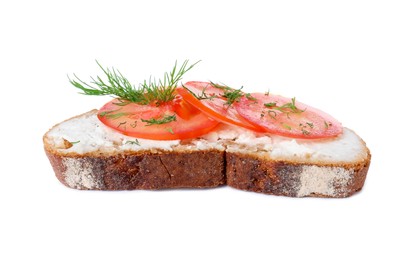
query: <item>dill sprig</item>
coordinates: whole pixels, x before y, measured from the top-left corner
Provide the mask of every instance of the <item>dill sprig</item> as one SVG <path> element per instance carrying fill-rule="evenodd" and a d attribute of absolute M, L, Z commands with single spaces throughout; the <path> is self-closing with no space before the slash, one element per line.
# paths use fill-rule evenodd
<path fill-rule="evenodd" d="M 224 91 L 223 94 L 219 94 L 223 97 L 227 99 L 226 101 L 226 105 L 231 106 L 234 102 L 238 102 L 239 101 L 241 97 L 245 96 L 245 94 L 242 90 L 243 86 L 238 89 L 234 89 L 225 85 L 221 85 L 211 82 L 210 82 L 213 87 L 220 89 Z"/>
<path fill-rule="evenodd" d="M 175 134 L 172 128 L 171 127 L 168 127 L 164 129 L 169 132 L 171 134 Z"/>
<path fill-rule="evenodd" d="M 107 111 L 104 111 L 98 114 L 98 116 L 103 117 L 105 117 L 109 119 L 116 119 L 120 118 L 124 116 L 130 115 L 130 113 L 126 112 L 122 112 L 114 113 L 121 110 L 121 108 L 119 109 Z"/>
<path fill-rule="evenodd" d="M 190 88 L 185 87 L 185 85 L 182 85 L 183 88 L 187 90 L 191 94 L 199 100 L 207 100 L 205 99 L 211 100 L 218 97 L 218 96 L 214 94 L 209 96 L 207 95 L 205 91 L 206 91 L 207 87 L 204 87 L 202 90 L 201 94 L 198 95 L 189 89 Z"/>
<path fill-rule="evenodd" d="M 81 94 L 89 95 L 102 96 L 109 95 L 117 97 L 121 100 L 127 101 L 144 105 L 154 103 L 157 105 L 173 100 L 175 96 L 175 90 L 179 81 L 182 79 L 183 75 L 195 66 L 199 61 L 191 65 L 188 65 L 188 60 L 185 60 L 179 68 L 176 60 L 173 70 L 168 73 L 164 73 L 163 79 L 156 80 L 151 77 L 148 81 L 144 80 L 145 81 L 136 88 L 119 70 L 105 68 L 97 61 L 96 62 L 105 75 L 106 81 L 97 75 L 96 79 L 91 77 L 92 80 L 89 84 L 82 80 L 74 74 L 75 80 L 68 78 L 71 84 L 84 92 Z M 124 101 L 118 104 L 123 105 Z"/>
<path fill-rule="evenodd" d="M 268 108 L 272 108 L 284 113 L 301 113 L 305 111 L 300 109 L 296 106 L 296 99 L 295 97 L 291 99 L 291 102 L 286 103 L 281 106 L 277 106 L 277 102 L 274 102 L 264 103 L 264 106 Z"/>
<path fill-rule="evenodd" d="M 281 110 L 281 111 L 286 109 L 288 112 L 297 113 L 301 113 L 305 111 L 305 110 L 298 109 L 296 105 L 296 99 L 295 97 L 291 99 L 291 102 L 285 104 L 277 108 L 277 109 Z"/>
<path fill-rule="evenodd" d="M 181 86 L 189 92 L 195 97 L 199 100 L 212 100 L 215 98 L 223 97 L 226 101 L 225 104 L 228 108 L 229 107 L 235 102 L 239 101 L 241 97 L 245 97 L 250 100 L 255 102 L 258 100 L 249 93 L 244 93 L 242 90 L 243 86 L 238 89 L 234 89 L 226 85 L 221 85 L 210 81 L 211 86 L 223 90 L 223 93 L 218 96 L 215 94 L 210 95 L 206 94 L 207 86 L 203 88 L 201 94 L 197 94 L 192 91 L 188 88 L 183 85 Z"/>
<path fill-rule="evenodd" d="M 275 107 L 277 102 L 270 102 L 268 103 L 264 103 L 264 106 L 269 108 L 274 107 Z"/>
<path fill-rule="evenodd" d="M 147 99 L 144 94 L 144 89 L 140 89 L 131 84 L 127 78 L 118 70 L 106 68 L 105 70 L 97 60 L 96 62 L 105 75 L 108 82 L 105 82 L 101 77 L 97 76 L 95 80 L 92 76 L 90 84 L 83 81 L 75 74 L 73 75 L 78 81 L 69 78 L 70 83 L 74 86 L 83 91 L 82 94 L 89 95 L 101 96 L 110 95 L 118 97 L 123 100 L 127 100 L 131 102 L 137 103 L 144 104 L 148 103 Z"/>
<path fill-rule="evenodd" d="M 164 73 L 163 80 L 159 79 L 158 81 L 154 80 L 150 77 L 150 79 L 141 84 L 141 88 L 145 90 L 147 99 L 151 101 L 155 101 L 157 105 L 170 101 L 174 99 L 175 95 L 174 93 L 179 81 L 182 79 L 183 75 L 195 66 L 199 61 L 187 67 L 188 63 L 188 60 L 185 60 L 179 69 L 177 71 L 177 60 L 174 66 L 170 73 Z"/>
<path fill-rule="evenodd" d="M 240 98 L 244 96 L 244 93 L 240 90 L 244 87 L 239 88 L 241 89 L 236 89 L 233 91 L 229 91 L 225 90 L 222 96 L 226 98 L 227 98 L 226 104 L 230 106 L 231 105 L 235 102 L 240 100 Z"/>
<path fill-rule="evenodd" d="M 135 141 L 128 140 L 128 142 L 127 140 L 125 144 L 137 145 L 140 146 L 140 143 L 138 139 L 133 140 Z"/>
<path fill-rule="evenodd" d="M 286 129 L 290 131 L 291 129 L 292 131 L 292 127 L 289 125 L 283 122 L 281 122 L 282 126 Z"/>
<path fill-rule="evenodd" d="M 158 125 L 165 124 L 174 121 L 176 121 L 176 115 L 174 114 L 172 115 L 167 115 L 160 119 L 158 119 L 152 118 L 147 120 L 145 119 L 141 119 L 141 121 L 147 123 L 145 126 Z"/>
<path fill-rule="evenodd" d="M 253 97 L 250 93 L 246 93 L 245 96 L 248 100 L 253 101 L 255 101 L 255 104 L 257 102 L 257 98 Z"/>

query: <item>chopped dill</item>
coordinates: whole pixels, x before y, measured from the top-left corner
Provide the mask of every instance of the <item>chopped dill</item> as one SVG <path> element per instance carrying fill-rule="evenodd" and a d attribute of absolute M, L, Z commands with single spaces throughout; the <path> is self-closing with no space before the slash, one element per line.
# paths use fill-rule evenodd
<path fill-rule="evenodd" d="M 163 119 L 158 119 L 152 118 L 148 120 L 142 119 L 140 120 L 143 122 L 148 123 L 144 126 L 158 125 L 165 124 L 174 121 L 176 121 L 176 115 L 174 114 L 172 115 L 167 115 L 162 118 Z"/>
<path fill-rule="evenodd" d="M 133 141 L 130 140 L 126 141 L 126 144 L 136 145 L 140 146 L 140 144 L 138 140 L 139 139 L 136 139 Z"/>

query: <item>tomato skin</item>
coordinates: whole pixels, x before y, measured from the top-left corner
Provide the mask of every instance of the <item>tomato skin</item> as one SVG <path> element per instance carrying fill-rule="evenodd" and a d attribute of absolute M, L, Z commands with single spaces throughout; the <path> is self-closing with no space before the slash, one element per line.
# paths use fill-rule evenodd
<path fill-rule="evenodd" d="M 181 95 L 176 95 L 175 99 L 172 102 L 173 109 L 177 114 L 177 115 L 183 119 L 188 120 L 193 116 L 199 113 L 200 113 L 200 111 L 185 100 L 183 99 Z"/>
<path fill-rule="evenodd" d="M 208 82 L 204 82 L 192 81 L 185 84 L 184 85 L 185 88 L 181 87 L 177 88 L 177 92 L 189 103 L 204 113 L 208 116 L 220 122 L 233 125 L 239 126 L 253 131 L 261 132 L 265 131 L 259 126 L 256 126 L 252 124 L 239 115 L 235 108 L 233 106 L 226 103 L 228 101 L 224 98 L 222 98 L 224 91 L 213 86 Z M 211 99 L 207 98 L 198 100 L 192 93 L 200 97 L 200 96 L 211 97 Z"/>
<path fill-rule="evenodd" d="M 269 94 L 253 93 L 250 95 L 257 100 L 253 102 L 245 97 L 240 98 L 240 102 L 235 103 L 235 107 L 238 113 L 252 124 L 263 128 L 268 132 L 287 137 L 295 138 L 310 139 L 326 138 L 338 136 L 343 130 L 341 123 L 329 115 L 317 109 L 299 102 L 295 102 L 295 99 L 290 99 L 280 96 Z M 297 109 L 282 108 L 286 104 L 292 104 L 293 101 Z"/>
<path fill-rule="evenodd" d="M 107 126 L 125 135 L 140 138 L 156 140 L 180 140 L 197 137 L 207 133 L 213 129 L 219 122 L 209 118 L 202 113 L 194 112 L 192 107 L 182 99 L 178 99 L 158 106 L 154 105 L 141 105 L 134 103 L 130 103 L 126 105 L 116 105 L 120 103 L 117 98 L 105 104 L 98 112 L 98 119 Z M 171 117 L 175 115 L 175 119 L 170 122 L 161 124 L 153 124 L 141 120 L 161 120 L 167 117 Z"/>
<path fill-rule="evenodd" d="M 229 104 L 223 93 L 227 95 L 228 91 L 207 82 L 192 81 L 185 84 L 185 88 L 181 87 L 177 88 L 174 100 L 160 105 L 153 104 L 147 105 L 142 105 L 115 99 L 104 105 L 98 112 L 98 118 L 105 125 L 127 136 L 156 140 L 180 140 L 198 137 L 209 132 L 221 122 L 242 127 L 259 132 L 266 132 L 293 138 L 313 139 L 334 137 L 342 133 L 342 125 L 335 119 L 329 115 L 317 109 L 291 99 L 280 96 L 260 93 L 244 94 L 237 98 L 233 104 Z M 230 94 L 234 94 L 232 88 Z"/>

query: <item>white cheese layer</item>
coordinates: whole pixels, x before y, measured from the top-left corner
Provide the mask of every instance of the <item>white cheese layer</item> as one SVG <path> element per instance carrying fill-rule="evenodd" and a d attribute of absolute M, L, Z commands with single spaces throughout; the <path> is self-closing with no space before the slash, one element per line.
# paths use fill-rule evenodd
<path fill-rule="evenodd" d="M 83 154 L 89 152 L 147 151 L 162 150 L 166 151 L 181 150 L 208 150 L 212 149 L 249 154 L 255 154 L 273 159 L 278 159 L 308 163 L 318 162 L 333 163 L 346 163 L 364 160 L 368 155 L 368 151 L 363 141 L 352 131 L 345 128 L 343 134 L 335 138 L 319 140 L 311 140 L 287 138 L 267 133 L 258 133 L 238 127 L 222 124 L 211 132 L 201 137 L 184 141 L 177 140 L 167 141 L 150 140 L 125 136 L 103 125 L 98 119 L 96 112 L 92 111 L 83 115 L 68 120 L 52 128 L 47 134 L 47 140 L 62 153 L 74 153 Z M 66 148 L 64 144 L 65 140 L 74 143 L 72 147 Z"/>
<path fill-rule="evenodd" d="M 237 127 L 223 125 L 215 131 L 203 136 L 211 142 L 216 142 L 222 140 L 228 140 L 226 152 L 236 152 L 249 154 L 254 153 L 268 157 L 272 159 L 286 159 L 291 161 L 304 162 L 354 162 L 360 160 L 364 160 L 368 155 L 368 151 L 363 141 L 351 130 L 344 128 L 343 134 L 335 138 L 310 140 L 312 139 L 299 139 L 289 138 L 267 133 L 259 133 Z"/>
<path fill-rule="evenodd" d="M 126 136 L 106 126 L 99 121 L 95 112 L 90 112 L 80 116 L 70 119 L 59 124 L 54 127 L 47 133 L 47 137 L 55 147 L 61 147 L 60 152 L 65 153 L 75 153 L 82 154 L 92 152 L 105 152 L 128 151 L 143 151 L 158 150 L 171 151 L 179 148 L 183 150 L 208 150 L 213 149 L 224 150 L 224 146 L 216 142 L 209 142 L 203 138 L 195 139 L 183 146 L 180 140 L 174 140 L 166 141 L 145 139 Z M 69 148 L 65 148 L 64 141 L 65 139 L 74 145 Z"/>

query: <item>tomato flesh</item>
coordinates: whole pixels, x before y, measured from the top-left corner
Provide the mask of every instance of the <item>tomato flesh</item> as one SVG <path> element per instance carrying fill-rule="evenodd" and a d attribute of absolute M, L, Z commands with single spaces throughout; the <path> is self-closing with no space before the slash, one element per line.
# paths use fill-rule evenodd
<path fill-rule="evenodd" d="M 309 106 L 281 96 L 269 94 L 255 93 L 250 94 L 255 100 L 248 99 L 243 96 L 238 103 L 237 101 L 234 105 L 238 113 L 252 124 L 263 128 L 268 132 L 287 137 L 310 139 L 334 137 L 342 133 L 342 126 L 338 121 L 329 115 L 319 110 Z"/>
<path fill-rule="evenodd" d="M 158 106 L 154 105 L 142 105 L 134 103 L 122 104 L 119 99 L 115 99 L 107 103 L 99 110 L 98 115 L 99 120 L 107 126 L 125 135 L 140 138 L 156 140 L 172 140 L 194 138 L 207 133 L 213 129 L 219 123 L 199 112 L 186 102 L 179 97 L 172 101 Z M 160 122 L 168 121 L 164 123 Z"/>
<path fill-rule="evenodd" d="M 230 124 L 246 128 L 254 131 L 263 132 L 263 129 L 259 126 L 254 125 L 249 122 L 239 115 L 235 108 L 231 105 L 227 104 L 227 99 L 223 97 L 224 90 L 214 87 L 211 83 L 207 82 L 192 81 L 188 82 L 184 85 L 185 88 L 181 87 L 177 88 L 177 92 L 189 103 L 204 113 L 208 116 L 218 121 L 228 124 Z"/>

